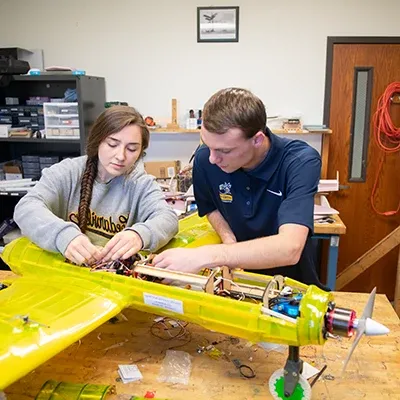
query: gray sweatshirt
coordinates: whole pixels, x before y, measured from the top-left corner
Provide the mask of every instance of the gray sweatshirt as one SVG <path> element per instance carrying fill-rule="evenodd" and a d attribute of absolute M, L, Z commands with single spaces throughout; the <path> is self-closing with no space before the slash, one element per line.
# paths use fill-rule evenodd
<path fill-rule="evenodd" d="M 90 214 L 86 234 L 94 245 L 104 246 L 116 233 L 126 229 L 131 229 L 137 232 L 142 238 L 145 250 L 154 251 L 166 244 L 178 232 L 178 219 L 175 213 L 164 199 L 161 189 L 155 181 L 153 176 L 146 174 L 141 158 L 137 163 L 135 169 L 128 175 L 116 177 L 107 183 L 94 182 L 90 210 Z M 44 170 L 40 181 L 18 203 L 14 212 L 14 218 L 21 230 L 23 235 L 27 237 L 40 247 L 50 251 L 59 252 L 64 255 L 69 243 L 81 233 L 77 223 L 81 183 L 81 178 L 85 168 L 87 157 L 83 156 L 72 159 L 66 159 Z"/>

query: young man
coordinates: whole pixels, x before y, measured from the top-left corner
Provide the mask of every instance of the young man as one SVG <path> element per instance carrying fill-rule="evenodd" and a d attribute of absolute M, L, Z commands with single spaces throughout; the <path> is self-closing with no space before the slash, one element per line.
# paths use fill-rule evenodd
<path fill-rule="evenodd" d="M 196 153 L 193 172 L 194 192 L 200 216 L 207 215 L 209 221 L 221 238 L 223 244 L 206 246 L 193 249 L 172 249 L 164 251 L 154 258 L 155 267 L 194 273 L 199 272 L 202 268 L 226 265 L 232 268 L 243 268 L 268 275 L 281 274 L 307 283 L 320 285 L 315 269 L 310 236 L 313 230 L 313 218 L 314 198 L 320 177 L 321 161 L 318 152 L 303 141 L 286 139 L 272 134 L 266 126 L 266 112 L 262 101 L 248 90 L 237 88 L 228 88 L 218 92 L 209 99 L 204 108 L 201 138 L 204 144 Z"/>

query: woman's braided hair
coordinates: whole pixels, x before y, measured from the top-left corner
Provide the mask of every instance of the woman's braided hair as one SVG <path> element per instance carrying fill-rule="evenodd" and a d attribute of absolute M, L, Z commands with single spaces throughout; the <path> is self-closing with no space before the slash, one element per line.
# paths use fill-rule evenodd
<path fill-rule="evenodd" d="M 101 143 L 110 135 L 118 132 L 129 125 L 135 125 L 141 128 L 142 136 L 142 154 L 148 146 L 149 142 L 149 131 L 142 116 L 136 109 L 126 106 L 112 106 L 104 111 L 96 120 L 89 134 L 86 146 L 87 160 L 85 169 L 81 181 L 80 201 L 78 211 L 78 215 L 79 227 L 84 234 L 86 232 L 90 213 L 90 206 L 94 181 L 97 175 L 98 169 L 98 150 Z"/>

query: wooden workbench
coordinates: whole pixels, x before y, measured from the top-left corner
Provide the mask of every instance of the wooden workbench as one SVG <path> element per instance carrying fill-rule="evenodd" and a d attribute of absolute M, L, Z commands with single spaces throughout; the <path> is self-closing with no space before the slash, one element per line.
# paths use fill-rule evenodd
<path fill-rule="evenodd" d="M 340 215 L 332 215 L 331 218 L 336 222 L 330 223 L 321 223 L 315 222 L 314 225 L 314 234 L 322 234 L 337 235 L 341 235 L 346 233 L 346 227 L 345 225 L 339 216 Z"/>
<path fill-rule="evenodd" d="M 271 399 L 268 389 L 268 379 L 275 370 L 282 367 L 286 359 L 286 353 L 268 352 L 243 340 L 237 344 L 231 342 L 228 337 L 191 324 L 187 327 L 191 334 L 191 341 L 185 345 L 173 349 L 187 351 L 192 357 L 192 371 L 189 384 L 185 385 L 158 383 L 157 378 L 167 349 L 182 344 L 179 340 L 165 341 L 152 336 L 148 331 L 156 316 L 126 309 L 122 314 L 128 319 L 113 323 L 106 323 L 41 366 L 8 388 L 6 392 L 8 400 L 21 400 L 34 399 L 44 382 L 50 379 L 68 382 L 83 383 L 114 384 L 118 394 L 109 396 L 110 399 L 125 399 L 124 394 L 142 396 L 148 391 L 156 391 L 157 398 L 167 398 L 171 400 L 204 399 L 261 399 Z M 385 296 L 377 295 L 374 314 L 378 321 L 389 327 L 391 333 L 386 337 L 363 338 L 355 352 L 344 377 L 340 377 L 342 363 L 351 345 L 351 340 L 330 341 L 324 346 L 306 346 L 301 349 L 302 359 L 320 368 L 327 363 L 328 368 L 313 388 L 313 399 L 321 400 L 388 399 L 400 399 L 400 328 L 399 319 Z M 217 347 L 232 358 L 238 358 L 255 370 L 257 376 L 253 379 L 241 378 L 231 362 L 225 359 L 213 359 L 204 353 L 197 354 L 197 346 L 223 340 Z M 141 382 L 125 384 L 116 381 L 118 364 L 137 364 L 144 377 Z M 339 306 L 353 308 L 360 314 L 369 295 L 353 293 L 337 293 L 334 298 Z M 0 280 L 11 273 L 0 270 Z"/>

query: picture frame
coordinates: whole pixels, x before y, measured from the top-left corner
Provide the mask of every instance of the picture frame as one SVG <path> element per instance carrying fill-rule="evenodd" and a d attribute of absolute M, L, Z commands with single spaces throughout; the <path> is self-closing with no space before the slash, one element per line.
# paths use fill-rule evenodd
<path fill-rule="evenodd" d="M 220 7 L 197 7 L 197 43 L 205 42 L 207 43 L 214 42 L 239 42 L 239 6 L 222 6 Z"/>

